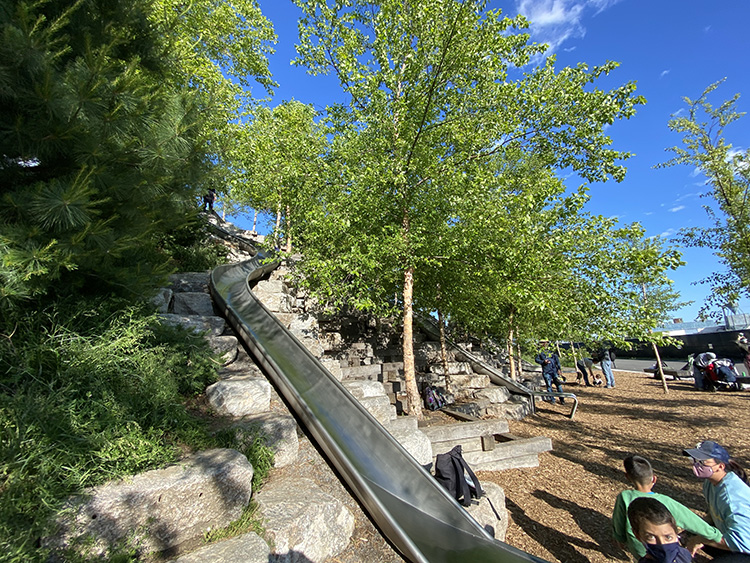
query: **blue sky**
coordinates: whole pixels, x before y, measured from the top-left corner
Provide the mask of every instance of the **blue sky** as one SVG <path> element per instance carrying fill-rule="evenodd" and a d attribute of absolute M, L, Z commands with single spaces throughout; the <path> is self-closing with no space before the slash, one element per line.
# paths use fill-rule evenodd
<path fill-rule="evenodd" d="M 591 213 L 617 217 L 622 223 L 641 222 L 649 236 L 672 237 L 680 228 L 707 225 L 707 215 L 701 206 L 710 202 L 699 194 L 706 191 L 703 179 L 687 166 L 659 169 L 653 167 L 672 157 L 666 148 L 680 144 L 680 136 L 668 130 L 669 117 L 685 107 L 682 97 L 697 98 L 707 86 L 721 79 L 727 79 L 712 99 L 716 104 L 738 93 L 742 95 L 738 105 L 740 111 L 750 111 L 750 40 L 746 29 L 750 17 L 750 3 L 746 0 L 723 0 L 719 3 L 700 0 L 509 0 L 490 2 L 490 7 L 502 9 L 509 17 L 521 13 L 531 21 L 531 40 L 549 44 L 557 57 L 557 69 L 585 62 L 591 67 L 610 60 L 620 62 L 619 68 L 596 85 L 601 88 L 612 88 L 631 80 L 637 82 L 637 92 L 648 100 L 634 118 L 613 124 L 608 130 L 615 148 L 636 154 L 626 164 L 629 173 L 623 182 L 591 185 L 589 209 Z M 333 101 L 344 101 L 336 79 L 324 76 L 308 76 L 304 68 L 291 66 L 290 62 L 296 55 L 298 9 L 288 0 L 258 0 L 264 15 L 272 22 L 279 39 L 275 54 L 270 57 L 271 72 L 279 84 L 270 106 L 292 99 L 311 104 L 321 110 Z M 708 291 L 707 286 L 694 284 L 721 267 L 710 251 L 686 248 L 683 253 L 687 265 L 673 273 L 672 278 L 683 299 L 696 302 L 673 314 L 687 321 L 693 320 Z M 750 142 L 750 119 L 748 115 L 726 131 L 726 138 L 737 148 L 745 150 Z M 750 301 L 741 301 L 742 312 L 750 313 Z M 574 189 L 581 182 L 571 177 L 569 187 Z"/>

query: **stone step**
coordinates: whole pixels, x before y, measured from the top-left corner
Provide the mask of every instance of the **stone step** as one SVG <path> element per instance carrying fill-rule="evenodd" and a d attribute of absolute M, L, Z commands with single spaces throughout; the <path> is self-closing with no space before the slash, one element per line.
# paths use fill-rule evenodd
<path fill-rule="evenodd" d="M 179 292 L 174 294 L 172 305 L 172 313 L 180 315 L 215 316 L 215 314 L 212 300 L 209 294 L 202 292 Z"/>
<path fill-rule="evenodd" d="M 553 450 L 551 439 L 546 437 L 521 438 L 505 433 L 495 437 L 494 449 L 485 451 L 469 451 L 464 454 L 464 458 L 473 470 L 499 471 L 513 468 L 528 467 L 537 467 L 539 463 L 538 454 Z"/>
<path fill-rule="evenodd" d="M 396 407 L 392 404 L 387 396 L 384 395 L 380 396 L 363 398 L 359 400 L 360 404 L 382 424 L 386 424 L 387 422 L 397 418 L 397 414 Z"/>
<path fill-rule="evenodd" d="M 380 380 L 382 372 L 382 366 L 379 364 L 372 364 L 370 365 L 365 365 L 344 367 L 342 366 L 341 371 L 343 379 L 352 379 L 356 380 L 359 379 Z"/>
<path fill-rule="evenodd" d="M 479 420 L 472 422 L 464 422 L 449 424 L 430 426 L 420 428 L 430 440 L 434 447 L 438 444 L 439 454 L 449 450 L 454 446 L 460 444 L 464 447 L 462 442 L 483 436 L 507 433 L 509 429 L 507 420 Z"/>
<path fill-rule="evenodd" d="M 358 400 L 370 397 L 386 396 L 386 392 L 383 384 L 377 381 L 367 380 L 350 380 L 343 382 L 344 387 Z"/>

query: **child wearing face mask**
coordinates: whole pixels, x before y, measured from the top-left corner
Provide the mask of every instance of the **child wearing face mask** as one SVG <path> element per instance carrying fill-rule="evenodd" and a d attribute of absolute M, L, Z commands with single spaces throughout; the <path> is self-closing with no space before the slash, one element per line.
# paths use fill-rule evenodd
<path fill-rule="evenodd" d="M 692 561 L 692 556 L 690 552 L 680 545 L 676 524 L 672 515 L 666 507 L 655 498 L 646 496 L 633 499 L 628 508 L 628 518 L 636 537 L 645 546 L 646 554 L 638 560 L 638 563 L 688 563 Z"/>
<path fill-rule="evenodd" d="M 721 532 L 709 524 L 687 507 L 668 496 L 652 491 L 657 479 L 649 460 L 639 455 L 629 455 L 623 461 L 626 478 L 633 488 L 623 490 L 616 499 L 612 517 L 612 527 L 613 537 L 620 547 L 627 548 L 636 560 L 647 554 L 643 543 L 636 537 L 628 519 L 628 510 L 630 503 L 639 498 L 646 497 L 655 499 L 665 506 L 672 516 L 677 526 L 689 533 L 698 535 L 710 542 L 720 542 L 722 538 Z"/>
<path fill-rule="evenodd" d="M 692 538 L 687 544 L 693 554 L 701 547 L 716 560 L 726 559 L 739 560 L 734 554 L 740 553 L 747 554 L 746 560 L 750 562 L 750 489 L 746 473 L 736 461 L 732 460 L 727 450 L 714 441 L 703 441 L 694 448 L 683 450 L 683 454 L 693 459 L 693 472 L 698 478 L 703 480 L 703 493 L 708 505 L 710 521 L 722 534 L 723 538 L 721 542 L 706 542 L 699 538 Z"/>

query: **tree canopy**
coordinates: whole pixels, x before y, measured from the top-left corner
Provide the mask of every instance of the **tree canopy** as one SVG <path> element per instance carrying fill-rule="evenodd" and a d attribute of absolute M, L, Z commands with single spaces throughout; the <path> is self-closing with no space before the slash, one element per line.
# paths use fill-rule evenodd
<path fill-rule="evenodd" d="M 218 2 L 152 2 L 145 0 L 52 0 L 45 2 L 14 0 L 0 8 L 0 215 L 0 292 L 4 306 L 51 291 L 107 290 L 136 295 L 149 290 L 156 279 L 168 273 L 168 258 L 159 251 L 159 239 L 194 213 L 196 191 L 211 183 L 222 163 L 219 141 L 231 118 L 239 118 L 238 87 L 224 73 L 243 75 L 240 85 L 255 77 L 265 86 L 270 85 L 264 47 L 273 35 L 254 2 L 234 3 L 232 9 Z"/>
<path fill-rule="evenodd" d="M 710 85 L 696 100 L 684 98 L 687 108 L 686 114 L 675 114 L 669 122 L 670 129 L 683 135 L 682 146 L 671 147 L 676 156 L 660 166 L 689 165 L 705 176 L 708 191 L 701 195 L 711 201 L 705 207 L 711 226 L 687 228 L 681 231 L 681 242 L 687 246 L 708 248 L 713 250 L 728 270 L 724 272 L 713 272 L 705 281 L 711 286 L 712 294 L 700 312 L 705 315 L 713 304 L 722 308 L 736 303 L 740 296 L 750 296 L 750 150 L 736 149 L 724 139 L 725 129 L 744 115 L 736 110 L 739 94 L 715 107 L 709 100 L 711 94 L 721 85 L 722 81 Z"/>
<path fill-rule="evenodd" d="M 492 271 L 501 279 L 522 257 L 529 277 L 540 273 L 539 265 L 547 260 L 550 267 L 540 270 L 554 275 L 563 253 L 556 252 L 555 240 L 533 236 L 563 215 L 575 215 L 576 199 L 552 201 L 560 192 L 554 169 L 570 169 L 585 180 L 622 179 L 628 154 L 613 150 L 604 128 L 618 119 L 631 117 L 642 100 L 631 82 L 606 92 L 595 87 L 596 80 L 618 66 L 611 62 L 589 69 L 586 65 L 556 70 L 552 56 L 540 66 L 528 69 L 533 56 L 541 54 L 545 47 L 528 43 L 523 17 L 504 18 L 499 10 L 486 10 L 487 3 L 434 0 L 416 3 L 395 1 L 334 3 L 298 0 L 301 10 L 299 60 L 314 73 L 335 72 L 351 102 L 329 108 L 328 117 L 333 133 L 332 152 L 335 168 L 324 191 L 325 205 L 310 206 L 311 212 L 299 226 L 306 244 L 304 267 L 312 285 L 325 297 L 374 309 L 401 308 L 404 321 L 404 359 L 410 411 L 420 411 L 413 370 L 411 319 L 414 304 L 434 306 L 434 288 L 440 286 L 444 300 L 447 290 L 469 285 L 471 277 Z M 527 283 L 513 294 L 512 284 L 501 289 L 509 304 L 530 288 Z M 551 308 L 553 297 L 566 292 L 562 278 L 544 306 Z M 494 265 L 473 256 L 493 254 Z M 514 210 L 500 221 L 507 205 Z"/>

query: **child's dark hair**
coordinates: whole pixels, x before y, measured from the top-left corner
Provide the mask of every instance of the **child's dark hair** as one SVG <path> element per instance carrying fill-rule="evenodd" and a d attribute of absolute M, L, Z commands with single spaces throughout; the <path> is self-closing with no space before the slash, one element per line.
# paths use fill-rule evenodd
<path fill-rule="evenodd" d="M 734 460 L 731 457 L 729 461 L 726 465 L 726 470 L 733 472 L 743 481 L 748 485 L 750 485 L 750 478 L 747 473 L 741 465 Z"/>
<path fill-rule="evenodd" d="M 630 455 L 624 459 L 623 463 L 626 474 L 633 482 L 643 485 L 648 485 L 653 480 L 653 471 L 650 462 L 644 457 L 637 455 Z"/>
<path fill-rule="evenodd" d="M 667 508 L 660 502 L 654 498 L 647 496 L 636 498 L 629 503 L 628 510 L 628 519 L 633 530 L 634 536 L 639 537 L 641 528 L 644 522 L 649 522 L 656 525 L 669 524 L 677 531 L 677 527 L 674 518 Z"/>

